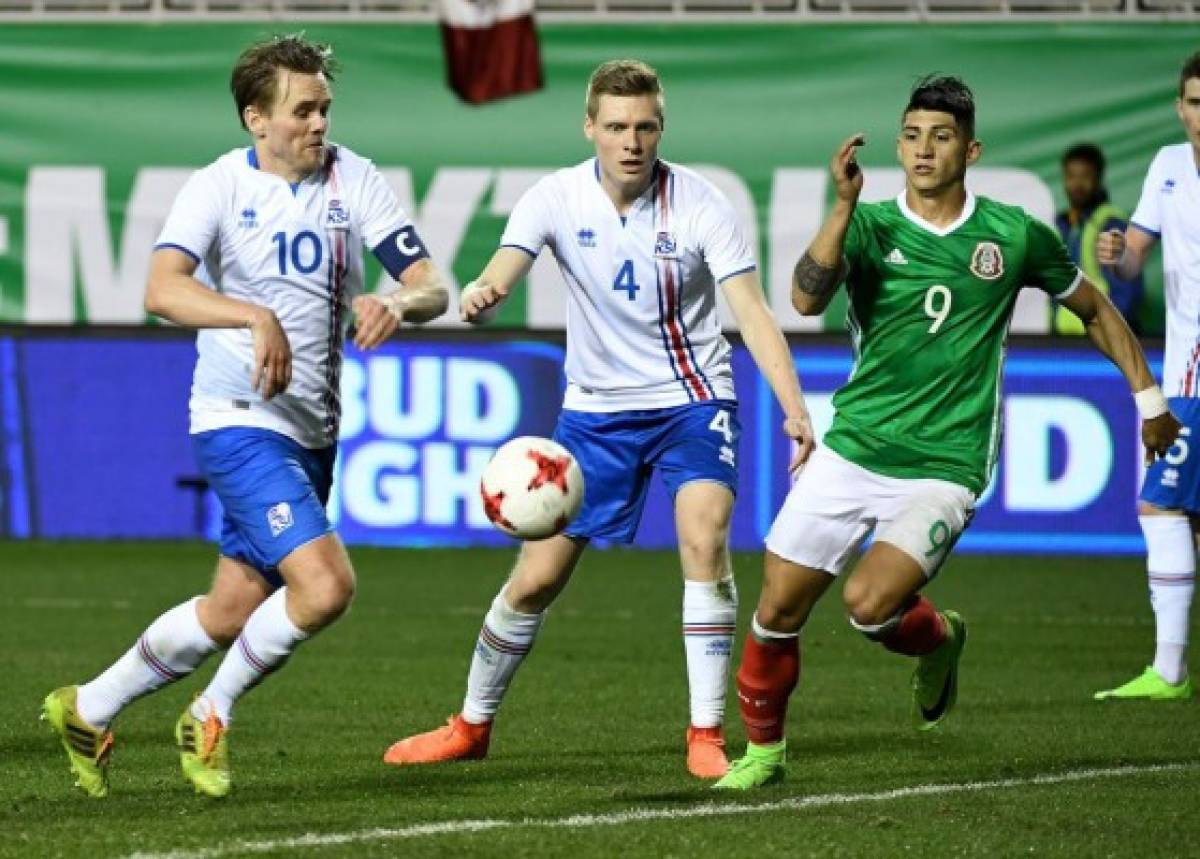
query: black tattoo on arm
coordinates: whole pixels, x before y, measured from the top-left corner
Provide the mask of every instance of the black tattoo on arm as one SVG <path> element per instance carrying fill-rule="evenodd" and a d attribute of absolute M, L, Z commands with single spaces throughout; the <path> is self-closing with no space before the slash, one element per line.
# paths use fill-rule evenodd
<path fill-rule="evenodd" d="M 845 257 L 840 258 L 838 266 L 827 267 L 819 263 L 806 251 L 796 265 L 793 274 L 793 283 L 795 288 L 806 294 L 821 297 L 832 291 L 845 277 L 848 271 L 848 267 Z"/>

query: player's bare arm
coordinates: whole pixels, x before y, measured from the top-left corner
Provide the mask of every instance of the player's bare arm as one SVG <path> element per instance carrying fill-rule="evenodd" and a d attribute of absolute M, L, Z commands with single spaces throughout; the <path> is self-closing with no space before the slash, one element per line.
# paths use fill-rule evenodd
<path fill-rule="evenodd" d="M 448 289 L 445 277 L 429 259 L 425 258 L 415 262 L 401 272 L 399 288 L 382 295 L 361 295 L 355 298 L 353 308 L 357 319 L 355 344 L 359 349 L 368 350 L 378 346 L 395 333 L 401 323 L 422 324 L 443 315 L 448 305 Z"/>
<path fill-rule="evenodd" d="M 158 248 L 151 257 L 144 304 L 147 312 L 182 326 L 193 328 L 250 328 L 253 337 L 254 361 L 252 372 L 252 388 L 268 399 L 286 390 L 291 381 L 292 367 L 291 349 L 287 337 L 273 311 L 265 307 L 226 296 L 198 281 L 194 276 L 198 264 L 191 256 L 172 248 Z"/>
<path fill-rule="evenodd" d="M 460 315 L 462 320 L 474 324 L 483 324 L 493 317 L 497 309 L 508 297 L 517 284 L 528 274 L 535 260 L 523 250 L 510 247 L 500 247 L 495 253 L 478 278 L 465 286 L 460 297 Z"/>
<path fill-rule="evenodd" d="M 745 343 L 756 363 L 770 384 L 785 416 L 783 427 L 785 434 L 796 442 L 798 449 L 789 467 L 794 470 L 807 460 L 815 445 L 811 421 L 787 343 L 765 300 L 757 274 L 751 270 L 728 278 L 721 284 Z"/>
<path fill-rule="evenodd" d="M 1142 437 L 1148 465 L 1156 457 L 1164 456 L 1176 440 L 1181 424 L 1170 411 L 1162 392 L 1155 382 L 1139 343 L 1122 316 L 1106 295 L 1084 278 L 1079 286 L 1062 303 L 1078 316 L 1085 324 L 1089 338 L 1121 371 L 1134 394 L 1142 420 Z"/>
<path fill-rule="evenodd" d="M 1101 265 L 1113 267 L 1115 274 L 1122 279 L 1131 280 L 1141 273 L 1151 251 L 1158 240 L 1155 236 L 1139 228 L 1133 224 L 1129 224 L 1124 232 L 1117 230 L 1106 231 L 1098 236 L 1096 246 L 1097 258 Z"/>
<path fill-rule="evenodd" d="M 833 208 L 794 269 L 792 281 L 792 304 L 801 315 L 809 316 L 823 313 L 833 296 L 835 289 L 845 278 L 848 268 L 843 252 L 845 238 L 853 212 L 863 185 L 863 176 L 856 159 L 857 148 L 865 144 L 865 135 L 858 133 L 843 141 L 831 160 L 830 169 L 835 186 L 836 196 Z"/>

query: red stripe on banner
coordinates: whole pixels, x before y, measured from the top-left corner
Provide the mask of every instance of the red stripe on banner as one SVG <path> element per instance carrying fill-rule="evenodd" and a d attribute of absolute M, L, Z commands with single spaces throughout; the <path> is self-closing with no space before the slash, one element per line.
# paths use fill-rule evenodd
<path fill-rule="evenodd" d="M 689 361 L 679 326 L 676 321 L 676 294 L 674 286 L 674 272 L 669 260 L 664 260 L 662 266 L 666 297 L 665 320 L 670 339 L 671 349 L 687 383 L 692 389 L 699 400 L 707 400 L 711 398 Z M 667 191 L 669 172 L 665 167 L 660 167 L 657 193 L 659 198 L 661 215 L 660 226 L 663 231 L 670 232 L 669 198 Z"/>

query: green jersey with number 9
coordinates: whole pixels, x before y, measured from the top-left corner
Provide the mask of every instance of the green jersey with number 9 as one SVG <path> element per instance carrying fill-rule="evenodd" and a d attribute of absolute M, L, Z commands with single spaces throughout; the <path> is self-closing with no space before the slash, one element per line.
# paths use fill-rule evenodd
<path fill-rule="evenodd" d="M 849 379 L 833 398 L 835 417 L 823 441 L 841 456 L 867 469 L 898 478 L 942 478 L 981 494 L 990 478 L 1000 440 L 1000 385 L 1008 327 L 1020 288 L 1034 285 L 1061 299 L 1078 285 L 1081 275 L 1057 233 L 1020 208 L 969 195 L 959 220 L 942 229 L 925 222 L 907 208 L 903 193 L 896 200 L 856 206 L 843 248 L 849 264 L 847 325 L 852 336 L 856 362 Z"/>

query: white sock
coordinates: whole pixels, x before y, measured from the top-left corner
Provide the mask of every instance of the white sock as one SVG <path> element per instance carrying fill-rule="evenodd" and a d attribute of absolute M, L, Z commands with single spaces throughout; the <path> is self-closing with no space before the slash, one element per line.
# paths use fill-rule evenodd
<path fill-rule="evenodd" d="M 150 624 L 132 648 L 101 674 L 78 689 L 77 710 L 81 718 L 96 728 L 107 729 L 113 719 L 127 704 L 191 673 L 218 647 L 205 632 L 197 617 L 196 604 L 200 597 L 196 597 L 167 611 Z"/>
<path fill-rule="evenodd" d="M 1139 520 L 1147 543 L 1147 563 L 1151 604 L 1156 618 L 1156 650 L 1153 667 L 1168 683 L 1179 684 L 1187 675 L 1186 659 L 1189 613 L 1194 591 L 1196 558 L 1194 539 L 1188 518 L 1181 516 L 1140 516 Z"/>
<path fill-rule="evenodd" d="M 478 724 L 489 722 L 493 719 L 516 672 L 531 648 L 544 618 L 544 613 L 528 614 L 517 612 L 507 604 L 503 588 L 493 602 L 484 620 L 474 651 L 468 676 L 467 689 L 461 715 L 467 722 Z"/>
<path fill-rule="evenodd" d="M 226 726 L 230 725 L 233 705 L 247 691 L 284 664 L 296 647 L 309 636 L 292 622 L 286 611 L 287 587 L 279 589 L 258 607 L 249 618 L 241 634 L 230 648 L 210 683 L 201 696 Z M 193 706 L 193 715 L 202 719 L 206 714 L 205 703 L 199 699 Z"/>
<path fill-rule="evenodd" d="M 737 612 L 737 591 L 732 575 L 717 582 L 704 582 L 685 580 L 683 596 L 683 634 L 689 686 L 691 723 L 694 727 L 716 727 L 722 725 Z"/>

